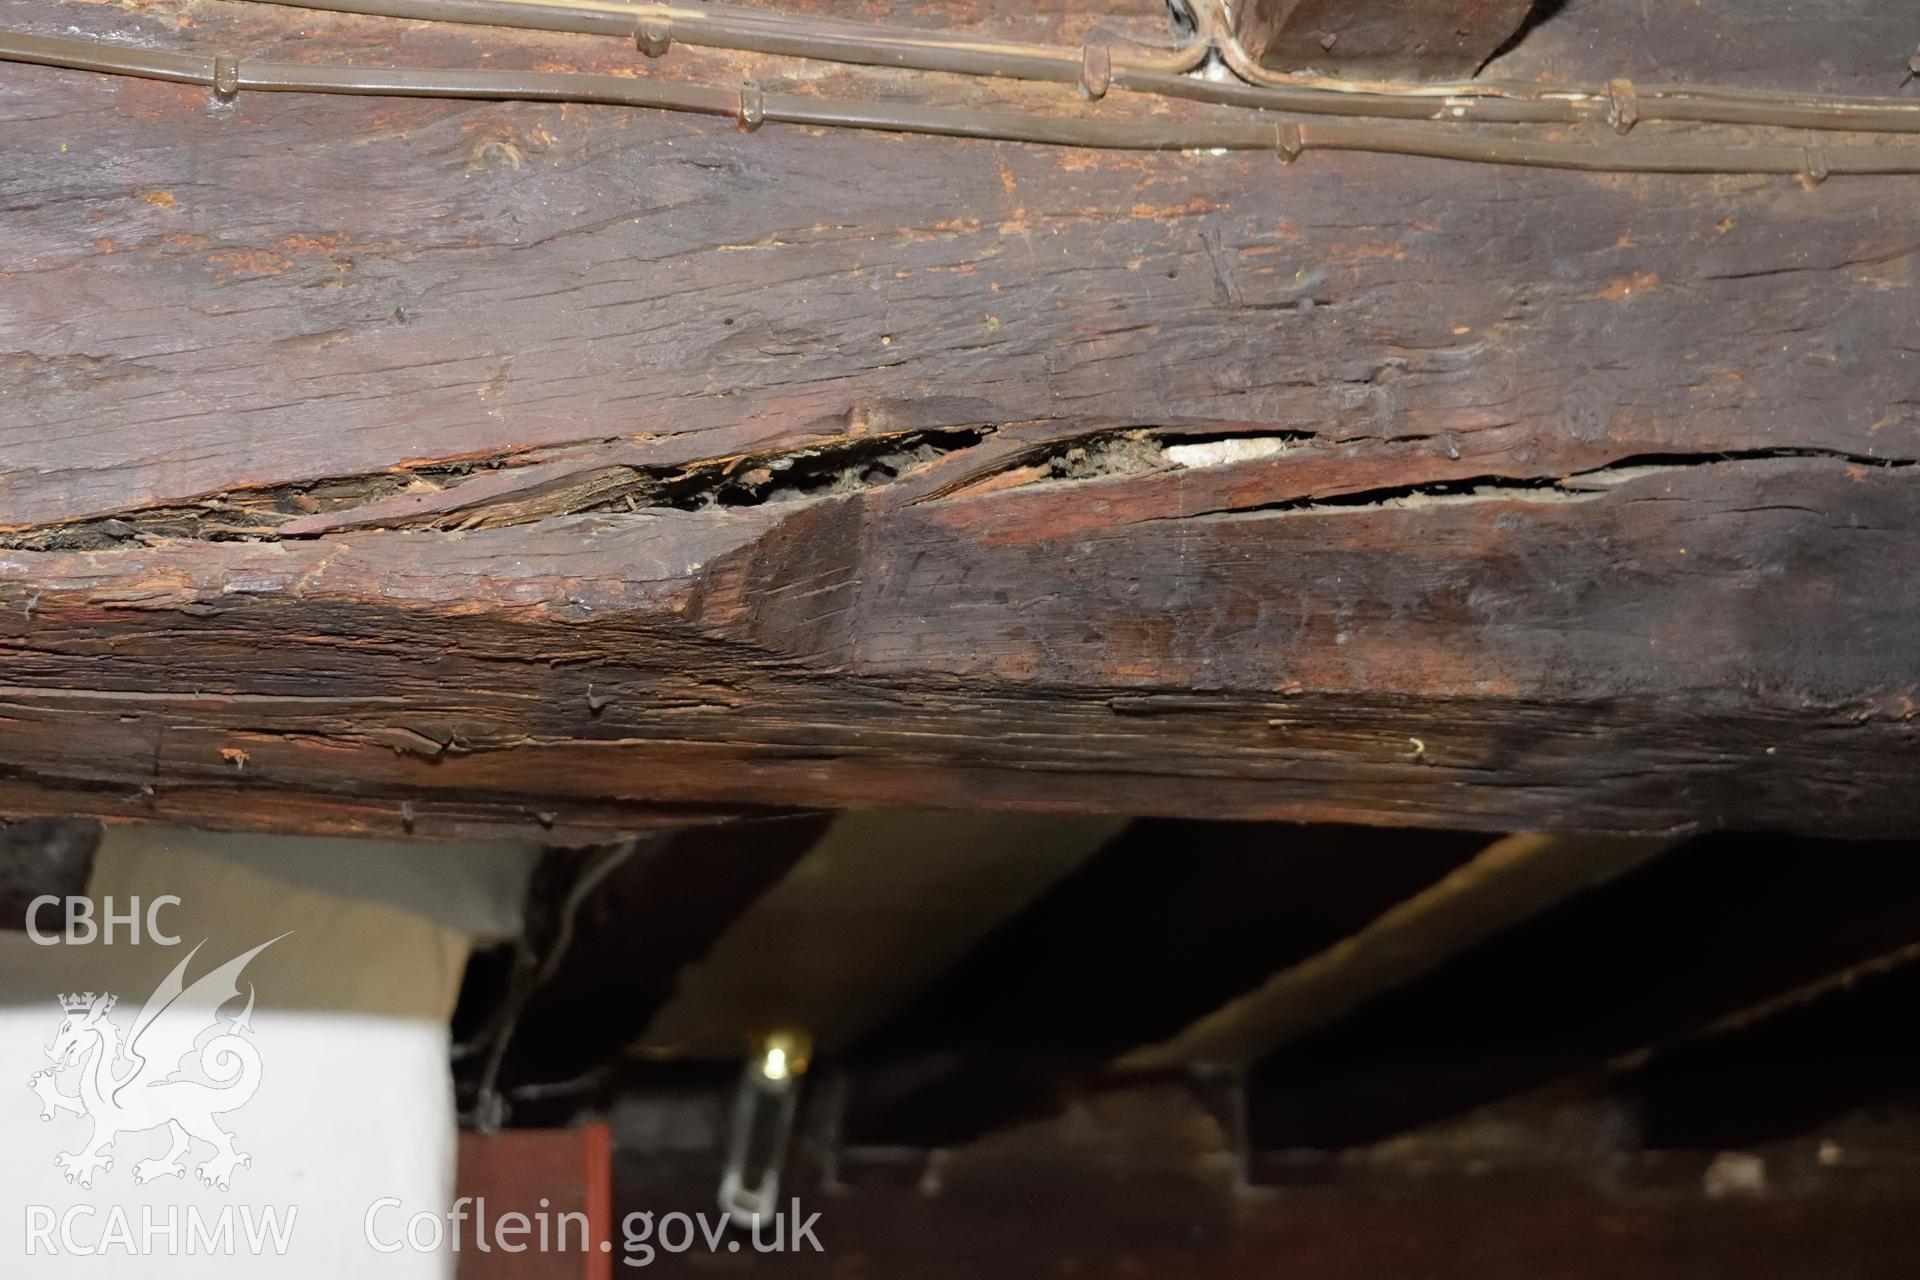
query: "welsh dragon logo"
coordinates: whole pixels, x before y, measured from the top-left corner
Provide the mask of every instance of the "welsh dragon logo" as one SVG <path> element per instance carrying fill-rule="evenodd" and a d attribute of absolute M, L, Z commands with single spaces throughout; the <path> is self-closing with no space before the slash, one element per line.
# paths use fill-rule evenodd
<path fill-rule="evenodd" d="M 46 1053 L 55 1066 L 33 1073 L 27 1084 L 42 1102 L 44 1122 L 64 1111 L 93 1119 L 92 1136 L 77 1150 L 55 1156 L 68 1182 L 89 1189 L 97 1172 L 113 1170 L 112 1147 L 121 1136 L 166 1127 L 172 1143 L 164 1157 L 136 1162 L 131 1172 L 138 1185 L 163 1177 L 184 1177 L 195 1140 L 211 1145 L 215 1151 L 193 1171 L 202 1183 L 226 1191 L 236 1167 L 251 1165 L 251 1156 L 235 1150 L 232 1137 L 213 1117 L 239 1109 L 255 1095 L 261 1078 L 261 1058 L 249 1039 L 255 994 L 249 982 L 246 1007 L 221 1029 L 220 1009 L 240 995 L 238 980 L 246 965 L 279 937 L 242 954 L 186 986 L 182 979 L 201 946 L 196 946 L 157 987 L 126 1034 L 110 1016 L 119 1000 L 114 994 L 87 992 L 60 997 L 63 1020 Z M 63 1093 L 57 1083 L 70 1070 L 78 1074 L 78 1093 Z"/>

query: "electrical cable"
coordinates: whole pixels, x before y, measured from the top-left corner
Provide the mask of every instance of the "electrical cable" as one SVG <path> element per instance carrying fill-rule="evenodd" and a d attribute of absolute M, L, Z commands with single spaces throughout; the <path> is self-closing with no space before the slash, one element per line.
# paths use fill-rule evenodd
<path fill-rule="evenodd" d="M 662 56 L 674 41 L 702 47 L 966 75 L 1077 84 L 1094 97 L 1109 87 L 1211 103 L 1299 113 L 1490 123 L 1565 123 L 1599 118 L 1624 133 L 1641 120 L 1872 132 L 1920 132 L 1920 102 L 1894 98 L 1852 98 L 1678 84 L 1635 85 L 1625 78 L 1610 79 L 1604 87 L 1549 87 L 1510 81 L 1467 81 L 1448 84 L 1398 85 L 1276 73 L 1260 66 L 1236 38 L 1223 0 L 1191 0 L 1195 38 L 1175 50 L 1151 50 L 1097 36 L 1080 49 L 792 15 L 723 4 L 611 3 L 606 0 L 259 0 L 266 3 L 362 15 L 628 37 L 651 56 Z M 1239 83 L 1190 75 L 1215 53 Z"/>
<path fill-rule="evenodd" d="M 1920 148 L 1878 145 L 1600 143 L 1466 134 L 1449 128 L 1335 121 L 1304 124 L 1248 113 L 1246 118 L 1213 120 L 1109 119 L 885 101 L 838 101 L 809 94 L 768 93 L 751 81 L 737 90 L 654 78 L 571 72 L 392 67 L 287 62 L 151 50 L 95 39 L 0 32 L 0 60 L 203 85 L 225 102 L 243 90 L 474 99 L 607 103 L 732 117 L 750 131 L 769 121 L 807 126 L 863 129 L 1106 149 L 1204 151 L 1271 151 L 1289 163 L 1308 150 L 1358 151 L 1593 172 L 1719 174 L 1790 174 L 1815 184 L 1831 174 L 1920 174 Z"/>

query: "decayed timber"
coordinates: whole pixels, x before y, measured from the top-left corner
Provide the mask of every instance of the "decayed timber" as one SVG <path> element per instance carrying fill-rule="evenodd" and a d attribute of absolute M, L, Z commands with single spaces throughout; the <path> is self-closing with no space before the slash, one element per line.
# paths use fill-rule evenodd
<path fill-rule="evenodd" d="M 504 824 L 567 834 L 746 808 L 913 804 L 1631 830 L 1756 823 L 1864 834 L 1911 830 L 1920 608 L 1920 360 L 1913 278 L 1919 179 L 1622 177 L 1487 168 L 1383 156 L 1144 155 L 797 129 L 608 107 L 244 94 L 226 106 L 189 87 L 5 65 L 0 96 L 0 810 L 433 835 Z M 1908 24 L 1864 0 L 1801 8 L 1720 0 L 1677 18 L 1575 0 L 1495 63 L 1490 75 L 1587 82 L 1664 57 L 1702 80 L 1859 94 L 1894 91 Z M 210 0 L 119 6 L 0 0 L 0 26 L 268 56 L 633 72 L 633 48 L 613 40 L 386 21 Z M 1076 98 L 1067 86 L 976 83 L 679 49 L 639 71 L 683 78 L 1116 114 L 1206 107 Z M 890 19 L 1076 42 L 1089 24 L 1063 9 L 924 2 Z"/>

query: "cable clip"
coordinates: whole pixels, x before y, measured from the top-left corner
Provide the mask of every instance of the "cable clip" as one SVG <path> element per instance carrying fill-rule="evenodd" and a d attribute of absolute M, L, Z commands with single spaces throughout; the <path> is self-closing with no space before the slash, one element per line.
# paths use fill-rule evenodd
<path fill-rule="evenodd" d="M 764 123 L 765 117 L 763 90 L 757 82 L 750 81 L 743 84 L 740 93 L 740 104 L 738 110 L 738 123 L 741 130 L 745 132 L 755 131 Z"/>
<path fill-rule="evenodd" d="M 1090 40 L 1083 45 L 1079 87 L 1082 96 L 1091 101 L 1096 101 L 1104 97 L 1111 85 L 1112 71 L 1111 48 L 1104 42 Z"/>
<path fill-rule="evenodd" d="M 1807 146 L 1804 150 L 1804 166 L 1800 177 L 1803 184 L 1810 189 L 1823 183 L 1829 175 L 1830 171 L 1826 155 L 1820 146 Z"/>
<path fill-rule="evenodd" d="M 239 62 L 237 57 L 230 55 L 217 55 L 213 62 L 212 88 L 215 99 L 222 103 L 231 103 L 236 97 L 240 87 Z"/>
<path fill-rule="evenodd" d="M 1283 122 L 1276 125 L 1276 149 L 1283 164 L 1291 164 L 1297 160 L 1304 150 L 1304 140 L 1301 128 L 1297 123 Z"/>
<path fill-rule="evenodd" d="M 663 57 L 670 49 L 672 44 L 672 26 L 668 19 L 661 17 L 643 17 L 637 21 L 634 32 L 635 45 L 638 51 L 649 58 Z"/>
<path fill-rule="evenodd" d="M 1623 77 L 1608 81 L 1609 106 L 1607 113 L 1607 121 L 1618 134 L 1627 135 L 1640 119 L 1637 94 L 1631 81 Z"/>

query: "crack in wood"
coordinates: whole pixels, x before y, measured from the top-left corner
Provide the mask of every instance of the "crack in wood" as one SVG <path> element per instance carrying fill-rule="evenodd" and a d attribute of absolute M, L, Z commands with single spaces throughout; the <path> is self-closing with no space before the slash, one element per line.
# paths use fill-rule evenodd
<path fill-rule="evenodd" d="M 1563 476 L 1515 477 L 1490 474 L 1435 482 L 1376 487 L 1323 497 L 1311 496 L 1200 513 L 1195 516 L 1237 517 L 1254 514 L 1297 513 L 1417 507 L 1472 501 L 1515 501 L 1535 503 L 1566 503 L 1596 500 L 1618 485 L 1647 476 L 1702 467 L 1746 462 L 1795 459 L 1834 459 L 1861 466 L 1898 470 L 1920 464 L 1920 459 L 1879 458 L 1836 450 L 1782 447 L 1699 454 L 1640 454 Z"/>
<path fill-rule="evenodd" d="M 912 470 L 977 444 L 994 429 L 989 426 L 954 426 L 871 434 L 852 434 L 792 449 L 743 453 L 669 465 L 638 465 L 620 461 L 619 443 L 575 457 L 543 457 L 512 453 L 301 484 L 262 486 L 115 515 L 21 530 L 0 537 L 0 549 L 45 551 L 97 550 L 167 541 L 275 541 L 315 537 L 353 526 L 422 531 L 459 531 L 524 524 L 562 515 L 667 508 L 689 511 L 805 500 L 883 486 Z"/>
<path fill-rule="evenodd" d="M 620 464 L 611 453 L 526 460 L 510 454 L 424 465 L 303 484 L 264 486 L 112 516 L 27 529 L 0 537 L 0 550 L 85 551 L 177 541 L 266 542 L 313 538 L 355 527 L 447 533 L 518 525 L 568 515 L 673 509 L 688 512 L 802 502 L 877 490 L 979 447 L 999 429 L 981 424 L 843 435 L 797 448 L 749 452 L 670 465 Z M 1374 436 L 1328 441 L 1309 431 L 1265 429 L 1209 432 L 1167 427 L 1127 427 L 1055 437 L 996 457 L 987 472 L 913 499 L 938 501 L 1053 485 L 1229 468 L 1272 461 L 1308 444 L 1333 451 L 1380 443 Z M 1865 467 L 1904 468 L 1920 461 L 1806 447 L 1783 446 L 1703 453 L 1641 453 L 1573 472 L 1532 476 L 1477 474 L 1251 502 L 1238 501 L 1151 519 L 1333 511 L 1489 500 L 1541 503 L 1591 501 L 1629 480 L 1664 471 L 1762 460 L 1835 459 Z"/>

